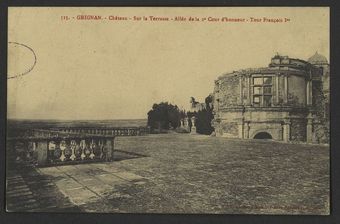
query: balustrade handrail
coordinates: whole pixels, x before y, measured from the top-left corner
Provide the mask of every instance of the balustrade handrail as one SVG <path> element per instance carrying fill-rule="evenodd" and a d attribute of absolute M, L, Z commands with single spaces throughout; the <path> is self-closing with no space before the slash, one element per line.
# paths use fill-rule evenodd
<path fill-rule="evenodd" d="M 48 128 L 49 130 L 58 129 L 148 129 L 148 127 L 144 126 L 132 126 L 116 127 L 100 127 L 92 126 L 94 127 L 90 126 L 73 126 L 69 127 L 52 127 Z"/>
<path fill-rule="evenodd" d="M 54 127 L 49 129 L 49 130 L 60 131 L 70 133 L 83 133 L 98 134 L 116 136 L 135 136 L 148 134 L 150 131 L 149 127 L 144 126 L 141 126 L 137 127 Z"/>
<path fill-rule="evenodd" d="M 23 135 L 28 134 L 28 136 L 18 136 L 12 137 L 14 136 L 9 136 L 8 135 L 7 140 L 23 140 L 27 139 L 32 140 L 42 140 L 47 139 L 45 140 L 52 139 L 58 139 L 79 138 L 94 138 L 98 137 L 103 138 L 111 138 L 115 136 L 109 135 L 97 134 L 83 133 L 65 132 L 53 130 L 39 129 L 22 129 L 26 131 Z M 46 136 L 34 136 L 34 134 L 38 135 L 38 133 L 46 134 Z M 30 134 L 32 135 L 30 137 L 29 133 Z"/>

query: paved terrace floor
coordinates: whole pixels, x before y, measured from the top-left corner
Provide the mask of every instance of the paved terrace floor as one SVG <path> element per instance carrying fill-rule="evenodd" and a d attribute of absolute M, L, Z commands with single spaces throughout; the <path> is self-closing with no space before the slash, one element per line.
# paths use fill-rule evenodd
<path fill-rule="evenodd" d="M 329 214 L 329 148 L 324 146 L 301 144 L 288 144 L 269 141 L 228 139 L 197 135 L 175 134 L 163 134 L 135 137 L 119 137 L 115 143 L 117 161 L 109 163 L 97 163 L 41 168 L 9 170 L 8 174 L 7 209 L 13 211 L 20 210 L 35 211 L 92 212 L 109 213 L 113 212 L 126 213 L 199 213 L 252 214 Z"/>

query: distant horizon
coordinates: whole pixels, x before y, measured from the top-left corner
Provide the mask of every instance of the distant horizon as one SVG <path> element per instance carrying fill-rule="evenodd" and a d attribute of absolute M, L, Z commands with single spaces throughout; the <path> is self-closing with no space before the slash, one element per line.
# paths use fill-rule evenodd
<path fill-rule="evenodd" d="M 26 120 L 43 121 L 114 121 L 135 120 L 146 120 L 149 118 L 139 118 L 117 119 L 48 119 L 30 118 L 7 118 L 7 120 Z"/>

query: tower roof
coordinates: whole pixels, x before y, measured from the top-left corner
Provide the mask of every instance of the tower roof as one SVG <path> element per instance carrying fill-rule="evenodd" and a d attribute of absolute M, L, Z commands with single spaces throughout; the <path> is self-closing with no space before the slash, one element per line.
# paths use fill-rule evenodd
<path fill-rule="evenodd" d="M 317 52 L 315 54 L 308 59 L 308 62 L 312 64 L 328 64 L 327 58 L 326 57 L 322 55 Z"/>

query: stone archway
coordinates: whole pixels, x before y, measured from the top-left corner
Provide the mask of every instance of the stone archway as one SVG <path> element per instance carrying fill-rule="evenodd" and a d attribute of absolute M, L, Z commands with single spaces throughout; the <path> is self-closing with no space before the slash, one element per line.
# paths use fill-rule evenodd
<path fill-rule="evenodd" d="M 252 138 L 257 139 L 272 139 L 272 135 L 267 132 L 259 132 Z"/>

